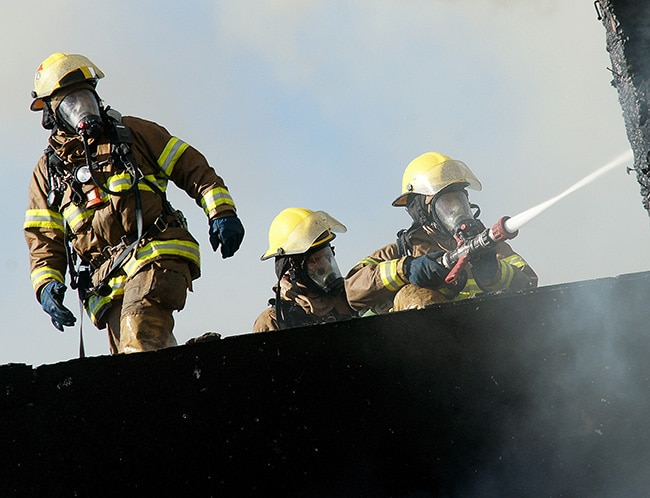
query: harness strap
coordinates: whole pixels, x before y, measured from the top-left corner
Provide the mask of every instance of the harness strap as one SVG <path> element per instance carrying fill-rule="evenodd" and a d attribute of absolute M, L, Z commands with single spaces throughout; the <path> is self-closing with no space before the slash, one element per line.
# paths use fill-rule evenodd
<path fill-rule="evenodd" d="M 109 247 L 108 250 L 116 250 L 122 248 L 118 256 L 116 257 L 107 273 L 104 277 L 95 287 L 88 289 L 88 293 L 93 293 L 105 296 L 109 295 L 112 289 L 108 286 L 108 282 L 123 266 L 127 260 L 137 248 L 142 241 L 155 238 L 170 227 L 185 227 L 184 218 L 170 221 L 167 221 L 167 215 L 161 214 L 156 219 L 153 224 L 141 233 L 124 236 L 121 243 L 116 246 Z M 96 269 L 104 262 L 96 259 L 92 263 Z M 177 216 L 182 216 L 181 212 L 177 210 Z"/>

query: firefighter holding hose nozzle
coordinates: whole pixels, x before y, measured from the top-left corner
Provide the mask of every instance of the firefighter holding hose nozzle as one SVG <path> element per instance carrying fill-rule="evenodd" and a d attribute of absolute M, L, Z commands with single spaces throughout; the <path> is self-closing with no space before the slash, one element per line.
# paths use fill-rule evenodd
<path fill-rule="evenodd" d="M 470 202 L 467 189 L 481 190 L 482 185 L 466 164 L 438 152 L 426 152 L 410 162 L 403 175 L 401 195 L 393 202 L 392 206 L 405 207 L 412 220 L 411 227 L 398 232 L 397 241 L 379 249 L 355 265 L 345 278 L 346 293 L 351 306 L 362 314 L 369 314 L 420 308 L 433 304 L 469 298 L 479 294 L 530 289 L 537 286 L 537 274 L 504 240 L 515 236 L 503 230 L 504 219 L 488 230 L 479 219 L 480 209 Z"/>

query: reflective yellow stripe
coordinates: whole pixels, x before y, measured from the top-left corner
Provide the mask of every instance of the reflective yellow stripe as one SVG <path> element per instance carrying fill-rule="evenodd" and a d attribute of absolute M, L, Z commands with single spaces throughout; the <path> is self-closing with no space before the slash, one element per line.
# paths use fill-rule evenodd
<path fill-rule="evenodd" d="M 473 278 L 469 278 L 465 286 L 460 293 L 456 296 L 454 298 L 455 301 L 471 298 L 472 297 L 483 292 L 477 284 Z M 445 294 L 443 286 L 440 290 L 443 294 Z"/>
<path fill-rule="evenodd" d="M 133 179 L 131 175 L 127 172 L 117 174 L 113 175 L 107 179 L 106 185 L 109 190 L 115 192 L 123 192 L 129 190 L 132 186 Z M 144 175 L 146 180 L 154 184 L 163 192 L 166 192 L 168 180 L 159 178 L 153 175 Z M 142 191 L 148 191 L 153 192 L 153 189 L 145 182 L 138 182 L 138 188 Z"/>
<path fill-rule="evenodd" d="M 145 179 L 157 186 L 160 191 L 162 192 L 166 192 L 168 184 L 168 180 L 165 178 L 161 178 L 157 177 L 154 175 L 145 175 Z M 149 190 L 153 190 L 151 188 L 147 186 L 148 191 Z"/>
<path fill-rule="evenodd" d="M 380 262 L 381 261 L 371 257 L 367 257 L 359 261 L 355 266 L 359 265 L 370 266 L 374 266 L 380 263 Z"/>
<path fill-rule="evenodd" d="M 507 257 L 503 259 L 503 261 L 512 266 L 516 268 L 520 269 L 524 268 L 528 266 L 527 262 L 519 255 L 518 254 L 514 254 L 512 255 Z"/>
<path fill-rule="evenodd" d="M 226 204 L 235 207 L 234 202 L 227 189 L 221 187 L 217 187 L 210 190 L 202 196 L 200 201 L 205 213 L 209 216 L 211 211 L 215 209 L 217 206 Z"/>
<path fill-rule="evenodd" d="M 172 137 L 168 142 L 157 160 L 158 164 L 162 170 L 168 177 L 171 176 L 175 164 L 188 147 L 189 145 L 176 137 Z"/>
<path fill-rule="evenodd" d="M 41 286 L 44 281 L 55 280 L 59 282 L 64 283 L 64 279 L 63 274 L 59 270 L 49 267 L 40 267 L 33 270 L 30 275 L 34 291 L 36 292 L 39 287 Z"/>
<path fill-rule="evenodd" d="M 108 280 L 108 284 L 112 290 L 111 294 L 108 296 L 100 296 L 93 294 L 89 296 L 86 306 L 87 313 L 95 325 L 98 325 L 98 322 L 101 317 L 108 309 L 114 299 L 124 294 L 124 284 L 126 279 L 126 275 L 119 275 Z"/>
<path fill-rule="evenodd" d="M 106 182 L 106 185 L 109 190 L 115 192 L 121 192 L 129 190 L 132 186 L 134 181 L 132 176 L 126 172 L 124 172 L 119 174 L 113 175 L 108 178 Z"/>
<path fill-rule="evenodd" d="M 200 267 L 200 253 L 198 243 L 173 239 L 171 240 L 153 240 L 137 250 L 135 256 L 131 256 L 124 265 L 123 269 L 128 277 L 134 274 L 145 265 L 161 256 L 177 256 L 191 261 Z"/>
<path fill-rule="evenodd" d="M 397 270 L 398 260 L 396 259 L 379 263 L 378 267 L 381 279 L 384 287 L 392 291 L 397 291 L 406 284 L 398 275 Z"/>
<path fill-rule="evenodd" d="M 63 218 L 61 214 L 55 211 L 47 209 L 27 209 L 25 215 L 25 219 L 23 227 L 24 229 L 37 228 L 57 230 L 63 232 L 64 230 Z"/>
<path fill-rule="evenodd" d="M 498 281 L 488 286 L 485 286 L 485 291 L 498 291 L 503 290 L 509 288 L 511 284 L 515 274 L 515 267 L 505 261 L 511 258 L 507 258 L 500 261 L 500 277 Z"/>
<path fill-rule="evenodd" d="M 68 224 L 74 232 L 82 224 L 88 219 L 92 217 L 94 213 L 94 209 L 86 209 L 83 207 L 73 205 L 75 204 L 71 204 L 63 210 L 63 215 L 66 220 Z"/>

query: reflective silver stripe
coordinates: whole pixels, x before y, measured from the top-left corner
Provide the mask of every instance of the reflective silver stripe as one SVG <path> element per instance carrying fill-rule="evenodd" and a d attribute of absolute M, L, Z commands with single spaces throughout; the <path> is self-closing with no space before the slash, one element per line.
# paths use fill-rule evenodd
<path fill-rule="evenodd" d="M 200 252 L 198 244 L 194 242 L 173 239 L 171 240 L 153 240 L 138 249 L 135 255 L 130 257 L 124 265 L 123 269 L 127 276 L 133 275 L 143 266 L 153 260 L 165 255 L 170 256 L 177 256 L 191 261 L 200 267 Z"/>
<path fill-rule="evenodd" d="M 107 179 L 106 185 L 109 190 L 115 192 L 119 192 L 126 191 L 132 188 L 133 182 L 133 177 L 128 173 L 124 172 L 119 174 L 113 175 Z"/>
<path fill-rule="evenodd" d="M 145 177 L 144 178 L 155 185 L 159 188 L 161 192 L 166 192 L 168 184 L 168 180 L 165 178 L 161 178 L 154 175 L 145 175 Z M 152 190 L 151 188 L 147 186 L 148 190 Z M 143 184 L 141 185 L 145 185 L 147 184 Z"/>
<path fill-rule="evenodd" d="M 108 178 L 106 184 L 108 189 L 114 192 L 121 192 L 129 190 L 132 186 L 132 177 L 128 172 L 124 172 L 112 176 Z M 154 175 L 145 175 L 143 178 L 157 186 L 162 192 L 166 191 L 168 183 L 167 179 L 159 178 Z M 148 191 L 153 192 L 153 189 L 145 182 L 138 182 L 138 189 L 142 191 Z"/>
<path fill-rule="evenodd" d="M 64 230 L 63 218 L 61 214 L 55 211 L 47 209 L 27 209 L 25 215 L 25 219 L 23 229 L 38 228 L 58 230 L 63 232 Z"/>
<path fill-rule="evenodd" d="M 200 201 L 205 213 L 209 216 L 211 211 L 215 209 L 217 206 L 226 204 L 235 207 L 234 202 L 227 189 L 221 187 L 217 187 L 210 190 L 202 196 L 201 201 Z"/>
<path fill-rule="evenodd" d="M 34 292 L 41 286 L 44 281 L 53 280 L 64 283 L 64 279 L 63 275 L 59 270 L 49 267 L 41 267 L 33 270 L 30 275 Z"/>
<path fill-rule="evenodd" d="M 399 276 L 397 272 L 397 265 L 399 260 L 395 259 L 380 263 L 378 266 L 382 282 L 385 288 L 392 291 L 397 291 L 406 284 Z"/>
<path fill-rule="evenodd" d="M 171 176 L 172 172 L 177 161 L 189 146 L 189 145 L 176 137 L 171 137 L 157 160 L 158 165 L 160 166 L 162 170 L 168 177 Z"/>
<path fill-rule="evenodd" d="M 68 224 L 74 232 L 80 226 L 88 219 L 92 217 L 95 211 L 91 209 L 87 209 L 71 204 L 63 210 L 63 214 Z"/>

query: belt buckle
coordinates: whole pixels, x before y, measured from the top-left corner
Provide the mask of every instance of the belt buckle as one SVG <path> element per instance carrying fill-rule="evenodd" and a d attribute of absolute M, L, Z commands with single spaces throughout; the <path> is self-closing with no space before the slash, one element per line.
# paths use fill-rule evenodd
<path fill-rule="evenodd" d="M 159 216 L 154 222 L 152 226 L 160 233 L 164 232 L 168 227 L 169 225 L 165 219 L 161 216 Z"/>

